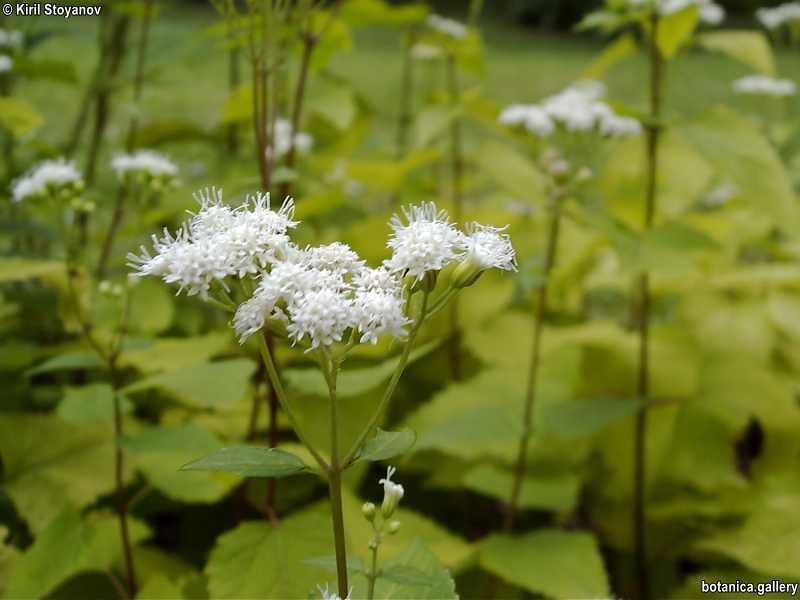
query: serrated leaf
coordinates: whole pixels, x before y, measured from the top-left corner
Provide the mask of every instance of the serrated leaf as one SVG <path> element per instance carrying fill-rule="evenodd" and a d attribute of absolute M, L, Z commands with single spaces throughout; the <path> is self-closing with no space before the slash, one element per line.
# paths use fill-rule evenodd
<path fill-rule="evenodd" d="M 406 564 L 395 564 L 384 568 L 381 573 L 381 577 L 386 581 L 410 587 L 418 587 L 422 586 L 429 587 L 435 585 L 437 581 L 435 576 L 426 573 L 420 569 Z"/>
<path fill-rule="evenodd" d="M 481 543 L 480 563 L 484 568 L 510 582 L 532 592 L 554 598 L 599 598 L 609 596 L 609 583 L 595 539 L 589 534 L 548 529 L 535 531 L 522 536 L 493 534 Z"/>
<path fill-rule="evenodd" d="M 65 506 L 83 507 L 113 488 L 114 456 L 113 432 L 110 423 L 92 425 L 84 424 L 77 426 L 64 422 L 58 416 L 14 413 L 5 412 L 0 420 L 0 454 L 3 458 L 4 473 L 3 488 L 13 500 L 17 509 L 35 533 L 42 531 Z M 129 476 L 126 469 L 125 480 Z"/>
<path fill-rule="evenodd" d="M 282 477 L 298 473 L 309 469 L 304 462 L 297 456 L 279 448 L 259 448 L 247 446 L 236 446 L 223 448 L 202 458 L 184 465 L 181 470 L 220 471 L 233 473 L 247 477 Z"/>
<path fill-rule="evenodd" d="M 302 562 L 307 565 L 332 572 L 336 572 L 337 568 L 336 558 L 335 555 L 328 555 L 324 556 L 314 557 L 304 559 Z M 364 561 L 359 557 L 347 557 L 347 567 L 348 573 L 361 573 L 365 572 Z"/>
<path fill-rule="evenodd" d="M 380 461 L 389 459 L 407 452 L 414 444 L 417 437 L 413 431 L 407 429 L 397 432 L 390 432 L 377 428 L 376 435 L 365 443 L 358 454 L 357 460 L 372 461 Z"/>
<path fill-rule="evenodd" d="M 6 598 L 41 598 L 75 574 L 87 570 L 109 570 L 121 553 L 122 549 L 119 537 L 119 527 L 117 517 L 108 513 L 91 515 L 90 519 L 83 519 L 77 511 L 66 510 L 52 520 L 50 524 L 37 538 L 32 546 L 21 556 L 16 565 L 6 593 Z M 130 540 L 135 543 L 147 536 L 147 527 L 129 517 Z"/>

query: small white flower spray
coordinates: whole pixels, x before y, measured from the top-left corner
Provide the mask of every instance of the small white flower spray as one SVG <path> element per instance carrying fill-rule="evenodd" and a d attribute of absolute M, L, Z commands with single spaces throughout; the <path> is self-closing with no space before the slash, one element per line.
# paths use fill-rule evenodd
<path fill-rule="evenodd" d="M 207 190 L 197 195 L 200 207 L 177 232 L 153 237 L 153 253 L 142 247 L 141 254 L 128 256 L 137 277 L 152 276 L 228 311 L 241 344 L 255 336 L 263 362 L 278 399 L 298 438 L 308 449 L 328 484 L 332 510 L 339 596 L 348 594 L 341 484 L 343 472 L 354 464 L 385 410 L 406 367 L 413 344 L 424 322 L 444 308 L 460 291 L 473 284 L 487 269 L 515 270 L 515 253 L 502 229 L 476 224 L 463 233 L 432 203 L 407 208 L 391 221 L 392 232 L 387 243 L 393 254 L 379 267 L 369 267 L 348 245 L 339 242 L 315 247 L 298 247 L 289 234 L 299 224 L 294 219 L 294 202 L 288 198 L 277 210 L 271 206 L 269 196 L 258 194 L 236 208 L 224 204 L 219 190 Z M 338 376 L 349 353 L 360 344 L 372 344 L 386 335 L 403 343 L 398 364 L 367 423 L 348 449 L 339 440 Z M 314 357 L 328 387 L 330 415 L 330 448 L 325 453 L 312 442 L 295 414 L 278 372 L 266 332 Z M 391 471 L 385 480 L 384 517 L 390 516 L 402 494 L 402 488 L 391 481 Z M 440 285 L 438 273 L 452 264 L 459 277 Z M 203 458 L 186 468 L 203 468 Z M 233 297 L 247 298 L 238 303 Z M 268 462 L 271 454 L 260 458 Z"/>
<path fill-rule="evenodd" d="M 533 346 L 528 374 L 527 394 L 524 402 L 522 435 L 516 461 L 515 475 L 502 529 L 508 533 L 513 529 L 523 485 L 537 392 L 542 337 L 546 319 L 550 276 L 555 266 L 564 202 L 575 194 L 593 175 L 589 166 L 566 157 L 560 146 L 584 149 L 594 153 L 596 144 L 586 143 L 601 138 L 614 138 L 639 135 L 642 129 L 637 119 L 619 115 L 607 104 L 601 101 L 605 91 L 599 82 L 587 81 L 576 84 L 538 104 L 509 106 L 501 112 L 498 119 L 501 124 L 511 127 L 536 140 L 548 139 L 553 144 L 539 153 L 539 165 L 549 181 L 546 187 L 548 219 L 542 275 L 543 281 L 538 287 L 533 320 Z M 483 261 L 492 260 L 500 268 L 508 264 L 508 240 L 497 230 L 488 230 L 484 227 L 474 226 L 472 255 L 484 256 Z M 491 590 L 496 583 L 493 578 L 489 584 Z"/>
<path fill-rule="evenodd" d="M 365 502 L 362 507 L 362 514 L 371 525 L 373 530 L 373 536 L 369 543 L 371 558 L 369 569 L 366 574 L 368 582 L 368 591 L 367 600 L 374 600 L 375 584 L 379 576 L 378 565 L 378 551 L 385 535 L 395 535 L 401 527 L 400 521 L 391 519 L 400 501 L 404 495 L 403 486 L 391 480 L 396 472 L 396 467 L 388 466 L 386 477 L 379 480 L 379 484 L 383 486 L 384 496 L 380 511 L 376 507 L 373 502 Z"/>
<path fill-rule="evenodd" d="M 643 206 L 642 230 L 646 233 L 653 227 L 657 209 L 657 189 L 660 147 L 665 129 L 662 114 L 665 76 L 669 63 L 683 44 L 690 42 L 696 27 L 686 28 L 681 35 L 675 24 L 680 18 L 696 16 L 695 26 L 716 26 L 724 20 L 725 11 L 711 0 L 607 0 L 605 6 L 596 13 L 589 14 L 584 21 L 585 28 L 597 27 L 603 17 L 611 17 L 615 24 L 611 29 L 633 26 L 641 32 L 649 65 L 648 82 L 648 109 L 645 128 L 645 192 Z M 652 294 L 649 274 L 645 271 L 637 277 L 636 289 L 632 295 L 632 312 L 636 317 L 638 333 L 638 371 L 636 385 L 636 396 L 643 404 L 637 413 L 634 427 L 633 488 L 631 523 L 637 593 L 639 597 L 648 598 L 650 594 L 645 518 L 645 499 L 647 428 L 647 402 L 650 391 L 650 329 Z M 668 40 L 662 32 L 670 32 L 674 36 Z"/>

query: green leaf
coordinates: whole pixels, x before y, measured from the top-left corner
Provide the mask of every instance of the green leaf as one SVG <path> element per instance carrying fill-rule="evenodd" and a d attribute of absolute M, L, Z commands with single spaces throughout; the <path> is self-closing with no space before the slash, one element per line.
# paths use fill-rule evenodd
<path fill-rule="evenodd" d="M 640 400 L 628 398 L 580 398 L 549 405 L 542 410 L 539 416 L 539 427 L 542 432 L 549 432 L 571 438 L 591 435 L 601 430 L 610 424 L 630 417 L 636 413 L 640 404 Z"/>
<path fill-rule="evenodd" d="M 791 182 L 781 159 L 773 147 L 756 125 L 748 118 L 739 115 L 724 107 L 719 107 L 709 111 L 700 118 L 681 128 L 686 137 L 695 145 L 696 149 L 716 167 L 720 179 L 734 184 L 738 189 L 741 198 L 750 203 L 754 211 L 768 216 L 776 227 L 793 236 L 798 224 L 798 212 Z"/>
<path fill-rule="evenodd" d="M 662 55 L 667 59 L 671 59 L 678 49 L 689 41 L 697 26 L 699 19 L 699 8 L 695 5 L 691 5 L 682 10 L 674 12 L 662 17 L 659 21 L 656 38 L 657 45 Z"/>
<path fill-rule="evenodd" d="M 46 361 L 27 371 L 25 375 L 30 376 L 61 371 L 84 370 L 105 368 L 105 364 L 95 353 L 81 352 L 71 352 L 56 356 Z"/>
<path fill-rule="evenodd" d="M 46 79 L 63 83 L 72 84 L 77 83 L 77 77 L 74 65 L 70 62 L 62 60 L 50 59 L 39 59 L 35 60 L 25 56 L 19 56 L 14 58 L 14 70 L 16 75 L 23 75 L 32 79 Z"/>
<path fill-rule="evenodd" d="M 3 458 L 4 474 L 3 487 L 12 499 L 21 515 L 37 534 L 66 506 L 83 507 L 113 488 L 114 456 L 113 434 L 110 423 L 93 425 L 83 424 L 79 426 L 66 423 L 56 416 L 12 413 L 5 412 L 0 420 L 0 454 Z"/>
<path fill-rule="evenodd" d="M 740 527 L 718 533 L 697 543 L 698 548 L 728 557 L 751 569 L 772 575 L 796 578 L 800 576 L 800 563 L 796 560 L 800 553 L 800 517 L 794 503 L 784 503 L 778 502 L 768 506 L 761 505 Z"/>
<path fill-rule="evenodd" d="M 448 106 L 438 105 L 434 105 L 426 108 L 417 115 L 414 125 L 414 137 L 416 147 L 425 147 L 445 132 L 450 125 L 454 117 L 454 113 L 452 108 Z"/>
<path fill-rule="evenodd" d="M 481 544 L 480 565 L 509 582 L 535 593 L 554 598 L 592 598 L 607 597 L 610 593 L 608 580 L 595 539 L 589 534 L 546 529 L 519 536 L 500 534 L 491 535 Z"/>
<path fill-rule="evenodd" d="M 429 11 L 427 7 L 421 4 L 414 4 L 403 6 L 393 6 L 382 0 L 351 0 L 342 5 L 341 14 L 345 20 L 357 26 L 380 25 L 389 25 L 396 26 L 409 25 L 424 21 Z"/>
<path fill-rule="evenodd" d="M 336 555 L 325 555 L 327 556 L 313 557 L 304 559 L 303 564 L 333 572 L 337 571 Z M 355 557 L 347 556 L 347 569 L 348 573 L 366 573 L 363 560 L 359 557 Z"/>
<path fill-rule="evenodd" d="M 129 365 L 145 373 L 152 373 L 162 371 L 173 371 L 206 363 L 213 357 L 223 352 L 232 340 L 228 332 L 212 332 L 206 335 L 184 338 L 160 338 L 141 349 L 126 351 L 121 357 L 125 365 Z"/>
<path fill-rule="evenodd" d="M 635 54 L 638 48 L 635 40 L 631 34 L 628 33 L 621 35 L 605 48 L 601 54 L 595 59 L 585 73 L 585 78 L 590 79 L 602 79 L 610 68 L 627 58 Z"/>
<path fill-rule="evenodd" d="M 82 519 L 80 514 L 73 510 L 66 510 L 55 518 L 16 563 L 5 597 L 10 598 L 42 598 L 60 584 L 81 571 L 94 570 L 109 570 L 121 554 L 118 519 L 110 513 L 99 513 L 91 515 L 88 519 Z M 129 532 L 133 544 L 147 536 L 147 527 L 129 517 Z"/>
<path fill-rule="evenodd" d="M 365 443 L 358 453 L 357 460 L 374 461 L 380 461 L 389 459 L 407 452 L 414 444 L 416 437 L 414 432 L 407 429 L 397 432 L 387 432 L 377 427 L 376 435 Z"/>
<path fill-rule="evenodd" d="M 491 141 L 484 144 L 477 154 L 482 157 L 481 165 L 497 184 L 501 186 L 521 200 L 528 201 L 539 200 L 543 196 L 542 178 L 534 163 L 508 146 L 495 141 Z"/>
<path fill-rule="evenodd" d="M 222 498 L 234 486 L 241 480 L 237 477 L 220 473 L 208 473 L 188 474 L 178 473 L 186 463 L 201 454 L 213 452 L 221 447 L 222 443 L 214 434 L 194 423 L 178 425 L 163 425 L 146 429 L 135 436 L 123 439 L 119 443 L 127 450 L 130 463 L 141 471 L 148 483 L 169 497 L 182 502 L 213 502 Z"/>
<path fill-rule="evenodd" d="M 29 279 L 61 277 L 64 273 L 64 263 L 61 261 L 41 260 L 11 257 L 0 258 L 0 283 L 8 283 L 18 281 L 24 281 Z M 2 109 L 2 98 L 0 98 L 0 112 Z"/>
<path fill-rule="evenodd" d="M 347 85 L 322 79 L 315 78 L 309 88 L 308 101 L 308 112 L 321 117 L 340 130 L 344 130 L 351 126 L 355 118 L 357 111 L 354 92 Z"/>
<path fill-rule="evenodd" d="M 128 328 L 130 332 L 158 333 L 169 328 L 174 315 L 173 296 L 168 287 L 159 281 L 151 279 L 143 279 L 130 289 L 129 304 Z"/>
<path fill-rule="evenodd" d="M 94 383 L 79 387 L 71 386 L 66 387 L 64 397 L 58 407 L 57 413 L 64 421 L 77 424 L 101 421 L 106 423 L 111 422 L 114 413 L 113 406 L 114 393 L 112 387 L 105 383 Z M 123 412 L 130 412 L 132 407 L 128 399 L 122 398 Z"/>
<path fill-rule="evenodd" d="M 574 474 L 562 475 L 527 475 L 524 480 L 519 500 L 519 506 L 526 509 L 539 509 L 563 512 L 571 511 L 576 505 L 580 488 L 580 478 Z M 467 488 L 479 493 L 487 495 L 507 503 L 515 480 L 512 471 L 488 464 L 478 466 L 467 473 L 463 480 L 463 485 Z"/>
<path fill-rule="evenodd" d="M 250 377 L 255 369 L 255 363 L 246 359 L 233 359 L 209 363 L 200 366 L 184 368 L 147 377 L 126 387 L 122 390 L 126 395 L 158 387 L 186 404 L 204 407 L 223 408 L 231 405 L 247 394 Z"/>
<path fill-rule="evenodd" d="M 234 473 L 247 477 L 282 477 L 309 470 L 302 460 L 293 454 L 278 448 L 259 448 L 247 446 L 236 446 L 223 448 L 207 456 L 184 465 L 181 470 L 221 471 Z"/>
<path fill-rule="evenodd" d="M 404 564 L 395 564 L 384 568 L 381 573 L 381 577 L 389 582 L 411 587 L 418 587 L 422 586 L 429 587 L 436 584 L 436 578 L 415 567 Z"/>
<path fill-rule="evenodd" d="M 17 138 L 21 138 L 30 133 L 41 126 L 43 122 L 43 118 L 35 108 L 28 103 L 20 99 L 5 97 L 0 97 L 0 127 L 10 131 L 13 136 Z"/>
<path fill-rule="evenodd" d="M 716 31 L 699 34 L 696 39 L 699 45 L 709 50 L 720 52 L 751 67 L 760 73 L 770 76 L 774 76 L 776 71 L 774 55 L 769 40 L 762 32 L 752 31 Z"/>

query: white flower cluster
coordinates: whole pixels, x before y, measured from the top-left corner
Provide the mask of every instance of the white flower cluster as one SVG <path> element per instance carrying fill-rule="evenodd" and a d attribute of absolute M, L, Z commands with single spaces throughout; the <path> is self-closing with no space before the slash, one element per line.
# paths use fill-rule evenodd
<path fill-rule="evenodd" d="M 14 202 L 19 202 L 25 199 L 43 197 L 69 188 L 75 192 L 82 187 L 82 178 L 74 164 L 61 159 L 44 161 L 12 184 L 12 197 Z"/>
<path fill-rule="evenodd" d="M 640 135 L 642 126 L 637 119 L 617 115 L 610 106 L 600 101 L 605 92 L 604 87 L 597 82 L 583 82 L 572 86 L 557 94 L 547 98 L 541 104 L 523 105 L 519 104 L 510 106 L 502 111 L 498 119 L 501 124 L 513 126 L 520 125 L 531 133 L 541 137 L 547 137 L 555 132 L 559 124 L 570 132 L 586 132 L 596 130 L 602 135 L 617 137 Z"/>
<path fill-rule="evenodd" d="M 463 39 L 468 35 L 468 28 L 463 24 L 458 21 L 435 14 L 431 14 L 427 20 L 427 25 L 432 29 L 444 35 L 458 40 Z"/>
<path fill-rule="evenodd" d="M 292 125 L 290 121 L 285 119 L 277 119 L 275 123 L 273 135 L 273 140 L 276 156 L 279 157 L 286 155 L 290 150 L 293 145 L 296 152 L 301 154 L 309 152 L 313 148 L 314 139 L 311 135 L 305 132 L 298 132 L 292 136 Z M 271 152 L 270 148 L 267 153 Z"/>
<path fill-rule="evenodd" d="M 800 2 L 789 2 L 773 8 L 761 8 L 756 11 L 756 17 L 763 26 L 769 30 L 773 30 L 792 22 L 800 21 Z"/>
<path fill-rule="evenodd" d="M 165 229 L 162 239 L 152 235 L 155 254 L 151 255 L 145 248 L 141 247 L 141 255 L 128 254 L 129 264 L 139 276 L 156 276 L 171 284 L 176 284 L 190 295 L 198 294 L 207 299 L 211 284 L 218 281 L 222 287 L 227 289 L 226 279 L 234 277 L 242 278 L 258 272 L 284 257 L 290 242 L 287 231 L 298 224 L 292 220 L 295 204 L 288 198 L 277 212 L 271 209 L 269 195 L 256 194 L 236 209 L 223 204 L 221 190 L 211 189 L 195 195 L 202 208 L 173 236 Z"/>
<path fill-rule="evenodd" d="M 287 232 L 298 224 L 293 219 L 294 204 L 289 198 L 278 211 L 271 210 L 268 195 L 257 195 L 235 209 L 222 203 L 222 192 L 207 190 L 196 197 L 202 206 L 174 236 L 165 230 L 162 237 L 153 236 L 154 255 L 142 246 L 140 255 L 129 254 L 129 264 L 139 276 L 157 276 L 191 295 L 198 294 L 207 299 L 214 283 L 228 291 L 229 279 L 251 276 L 259 280 L 253 295 L 237 308 L 232 324 L 241 342 L 265 327 L 271 318 L 284 325 L 288 336 L 294 343 L 304 342 L 312 349 L 342 341 L 348 333 L 358 337 L 359 343 L 376 343 L 379 336 L 405 337 L 410 320 L 406 313 L 407 288 L 403 278 L 422 279 L 428 272 L 436 272 L 458 260 L 473 282 L 486 269 L 516 270 L 515 254 L 509 237 L 501 229 L 475 224 L 470 225 L 466 234 L 459 231 L 433 203 L 404 209 L 407 223 L 396 216 L 391 223 L 393 232 L 387 244 L 394 252 L 379 268 L 371 268 L 347 245 L 339 242 L 315 247 L 299 248 L 291 240 Z"/>
<path fill-rule="evenodd" d="M 321 586 L 317 586 L 319 591 L 321 595 L 321 600 L 351 600 L 351 592 L 343 599 L 335 592 L 329 591 L 327 584 L 324 590 Z"/>
<path fill-rule="evenodd" d="M 649 8 L 655 8 L 659 14 L 664 16 L 681 11 L 691 6 L 697 6 L 699 10 L 699 18 L 701 22 L 711 25 L 719 25 L 724 19 L 726 14 L 724 8 L 712 0 L 627 0 L 628 6 L 635 9 L 648 7 Z"/>
<path fill-rule="evenodd" d="M 735 92 L 742 94 L 751 94 L 766 95 L 780 97 L 787 97 L 796 95 L 797 87 L 794 81 L 787 79 L 776 79 L 762 75 L 752 75 L 735 80 L 732 85 Z"/>
<path fill-rule="evenodd" d="M 22 46 L 24 37 L 21 31 L 14 30 L 0 29 L 0 49 L 4 49 L 19 50 Z"/>
<path fill-rule="evenodd" d="M 128 174 L 138 173 L 154 178 L 171 178 L 177 175 L 178 169 L 174 163 L 162 154 L 154 151 L 145 149 L 137 151 L 131 154 L 119 154 L 114 157 L 111 162 L 112 169 L 114 170 L 119 178 L 123 178 Z"/>
<path fill-rule="evenodd" d="M 13 69 L 13 60 L 8 56 L 4 55 L 0 55 L 0 74 L 4 73 L 9 72 Z"/>

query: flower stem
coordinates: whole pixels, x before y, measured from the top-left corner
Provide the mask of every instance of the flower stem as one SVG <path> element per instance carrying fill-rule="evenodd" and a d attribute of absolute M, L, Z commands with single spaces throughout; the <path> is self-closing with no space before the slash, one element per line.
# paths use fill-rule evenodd
<path fill-rule="evenodd" d="M 324 473 L 329 473 L 329 465 L 310 442 L 300 425 L 289 405 L 287 396 L 279 377 L 272 356 L 272 352 L 267 343 L 267 334 L 265 333 L 258 336 L 260 352 L 271 384 L 276 393 L 276 396 L 301 442 L 306 446 Z"/>
<path fill-rule="evenodd" d="M 339 461 L 337 381 L 338 375 L 339 363 L 335 361 L 329 361 L 330 368 L 324 368 L 329 389 L 331 417 L 331 429 L 330 433 L 331 449 L 331 462 L 329 470 L 329 484 L 337 570 L 337 576 L 339 596 L 343 598 L 348 596 L 347 566 L 341 486 L 341 475 L 343 468 Z"/>
<path fill-rule="evenodd" d="M 407 364 L 409 355 L 414 341 L 421 326 L 427 315 L 427 311 L 429 295 L 428 291 L 423 291 L 420 313 L 412 329 L 409 334 L 408 339 L 401 355 L 399 363 L 388 384 L 384 394 L 375 411 L 371 417 L 366 427 L 358 437 L 342 461 L 344 469 L 351 464 L 366 438 L 376 425 L 379 418 L 395 390 L 401 376 Z"/>
<path fill-rule="evenodd" d="M 634 475 L 633 521 L 635 564 L 638 592 L 638 599 L 647 600 L 650 596 L 649 576 L 647 562 L 645 508 L 646 454 L 647 412 L 645 402 L 649 394 L 649 326 L 651 307 L 651 298 L 649 274 L 643 271 L 639 279 L 639 314 L 638 323 L 639 343 L 637 396 L 643 404 L 636 416 L 634 435 Z M 651 228 L 656 207 L 658 156 L 661 128 L 659 123 L 663 89 L 663 61 L 656 42 L 659 23 L 659 14 L 654 10 L 651 16 L 650 47 L 649 51 L 650 65 L 650 122 L 647 128 L 647 174 L 644 225 L 645 232 Z"/>
<path fill-rule="evenodd" d="M 371 546 L 371 565 L 370 570 L 367 576 L 368 578 L 368 589 L 367 600 L 374 600 L 374 592 L 377 575 L 377 568 L 378 540 L 379 534 L 373 523 L 373 527 L 375 530 L 375 541 L 376 543 Z"/>

